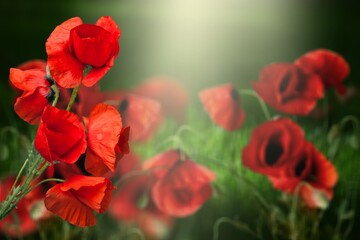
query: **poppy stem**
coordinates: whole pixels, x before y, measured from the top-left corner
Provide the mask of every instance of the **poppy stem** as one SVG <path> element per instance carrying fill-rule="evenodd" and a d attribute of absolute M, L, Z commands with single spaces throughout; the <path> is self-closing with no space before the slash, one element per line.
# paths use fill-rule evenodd
<path fill-rule="evenodd" d="M 78 93 L 80 87 L 80 83 L 78 86 L 73 89 L 72 94 L 66 109 L 68 111 L 70 110 L 73 104 L 74 103 Z"/>
<path fill-rule="evenodd" d="M 54 92 L 55 93 L 55 97 L 52 103 L 52 107 L 53 106 L 55 107 L 58 101 L 59 97 L 59 90 L 58 88 L 54 83 L 51 87 L 51 88 Z"/>
<path fill-rule="evenodd" d="M 254 97 L 257 99 L 264 114 L 266 119 L 269 120 L 273 119 L 272 118 L 270 112 L 265 103 L 253 90 L 249 89 L 243 89 L 239 91 L 240 95 L 246 95 Z"/>
<path fill-rule="evenodd" d="M 0 220 L 6 217 L 26 195 L 32 190 L 31 185 L 34 179 L 38 178 L 47 167 L 48 163 L 43 164 L 43 160 L 41 156 L 32 148 L 29 151 L 28 157 L 25 161 L 18 174 L 8 194 L 3 202 L 1 202 L 0 211 Z M 21 184 L 17 185 L 17 184 L 23 173 L 25 169 L 26 169 L 26 176 L 24 180 Z M 27 168 L 25 166 L 29 165 Z"/>
<path fill-rule="evenodd" d="M 53 181 L 57 182 L 61 182 L 61 183 L 65 182 L 65 180 L 56 178 L 50 178 L 43 180 L 38 183 L 28 191 L 30 192 L 39 186 L 44 183 Z"/>

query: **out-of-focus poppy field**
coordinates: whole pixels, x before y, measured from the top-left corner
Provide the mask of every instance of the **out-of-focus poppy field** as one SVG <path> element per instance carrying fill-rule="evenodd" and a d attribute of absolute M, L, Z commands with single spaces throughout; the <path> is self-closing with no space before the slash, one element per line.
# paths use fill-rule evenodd
<path fill-rule="evenodd" d="M 253 240 L 347 240 L 358 239 L 359 231 L 360 151 L 359 70 L 359 20 L 357 4 L 315 1 L 311 2 L 234 0 L 214 1 L 197 0 L 169 1 L 122 0 L 6 1 L 0 3 L 1 50 L 0 59 L 0 239 L 71 239 L 230 240 L 240 239 Z"/>

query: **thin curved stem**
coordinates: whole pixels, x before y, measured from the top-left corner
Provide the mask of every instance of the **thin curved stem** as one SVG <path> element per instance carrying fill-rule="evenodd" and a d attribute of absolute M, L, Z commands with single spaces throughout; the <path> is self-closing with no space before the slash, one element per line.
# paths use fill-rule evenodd
<path fill-rule="evenodd" d="M 240 95 L 246 95 L 254 97 L 257 99 L 264 114 L 266 119 L 269 120 L 273 119 L 272 118 L 270 112 L 265 103 L 253 90 L 247 89 L 243 89 L 239 91 Z"/>
<path fill-rule="evenodd" d="M 59 89 L 54 83 L 51 87 L 51 88 L 54 92 L 55 93 L 55 97 L 53 101 L 52 106 L 56 106 L 56 105 L 58 101 L 60 93 L 59 95 Z"/>
<path fill-rule="evenodd" d="M 68 111 L 70 110 L 73 104 L 74 103 L 78 93 L 80 87 L 80 83 L 78 86 L 73 89 L 72 94 L 70 98 L 69 102 L 66 109 Z"/>
<path fill-rule="evenodd" d="M 29 188 L 29 192 L 30 192 L 42 184 L 48 182 L 54 181 L 63 183 L 64 181 L 65 183 L 65 180 L 56 178 L 50 178 L 43 180 L 38 183 L 33 187 L 30 189 Z"/>

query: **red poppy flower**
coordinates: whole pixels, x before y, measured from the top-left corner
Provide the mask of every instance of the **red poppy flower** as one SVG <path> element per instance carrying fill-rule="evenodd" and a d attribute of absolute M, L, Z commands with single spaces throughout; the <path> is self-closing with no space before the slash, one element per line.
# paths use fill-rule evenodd
<path fill-rule="evenodd" d="M 82 124 L 76 115 L 68 111 L 62 110 L 51 106 L 47 106 L 44 111 L 35 139 L 35 147 L 44 159 L 51 163 L 56 160 L 68 163 L 73 163 L 77 161 L 81 154 L 85 152 L 86 148 L 86 142 L 84 128 Z"/>
<path fill-rule="evenodd" d="M 10 70 L 10 76 L 9 76 L 11 84 L 16 88 L 22 91 L 22 94 L 16 100 L 14 108 L 16 113 L 24 120 L 30 124 L 34 124 L 38 123 L 41 117 L 44 108 L 52 102 L 54 97 L 54 93 L 50 87 L 50 82 L 45 78 L 46 74 L 45 70 L 33 69 L 27 70 L 23 70 L 12 68 Z"/>
<path fill-rule="evenodd" d="M 166 115 L 171 117 L 179 122 L 184 122 L 186 114 L 185 112 L 187 107 L 189 98 L 187 92 L 184 87 L 175 81 L 168 78 L 162 77 L 154 77 L 144 82 L 135 89 L 135 93 L 147 97 L 154 99 L 160 102 L 163 110 Z"/>
<path fill-rule="evenodd" d="M 45 199 L 45 205 L 47 209 L 71 224 L 83 227 L 86 226 L 92 226 L 96 224 L 96 219 L 93 212 L 102 213 L 106 211 L 111 200 L 111 198 L 113 187 L 112 183 L 108 179 L 101 177 L 95 177 L 79 175 L 75 175 L 63 183 L 58 184 L 48 190 Z"/>
<path fill-rule="evenodd" d="M 324 89 L 321 78 L 318 75 L 305 72 L 299 67 L 293 64 L 285 63 L 274 63 L 263 68 L 260 73 L 259 79 L 257 82 L 253 82 L 253 87 L 260 97 L 269 105 L 279 111 L 290 114 L 299 115 L 307 115 L 313 110 L 316 105 L 318 99 L 322 98 L 324 93 Z"/>
<path fill-rule="evenodd" d="M 240 98 L 239 94 L 232 84 L 224 84 L 224 85 L 213 87 L 208 89 L 202 90 L 199 94 L 200 99 L 205 109 L 209 115 L 212 120 L 218 125 L 222 127 L 228 131 L 233 131 L 241 127 L 244 121 L 245 117 L 245 113 L 240 105 Z"/>
<path fill-rule="evenodd" d="M 163 120 L 163 115 L 160 103 L 155 100 L 145 97 L 134 94 L 115 92 L 116 93 L 107 92 L 105 99 L 110 103 L 117 108 L 121 115 L 125 126 L 130 126 L 131 128 L 130 139 L 133 141 L 145 141 L 154 135 Z"/>
<path fill-rule="evenodd" d="M 115 150 L 120 137 L 122 126 L 122 120 L 118 111 L 112 106 L 104 104 L 97 104 L 91 112 L 87 126 L 88 132 L 88 147 L 85 162 L 85 167 L 88 172 L 96 176 L 102 176 L 110 171 L 114 171 L 117 163 Z"/>
<path fill-rule="evenodd" d="M 305 142 L 302 129 L 295 123 L 289 119 L 285 118 L 279 118 L 281 119 L 272 120 L 264 123 L 253 130 L 248 145 L 243 148 L 242 155 L 242 161 L 245 166 L 256 172 L 264 174 L 268 176 L 278 176 L 284 174 L 289 164 L 289 160 L 298 159 L 303 153 Z"/>
<path fill-rule="evenodd" d="M 113 65 L 115 59 L 119 51 L 119 45 L 118 40 L 121 34 L 120 30 L 112 18 L 108 16 L 104 16 L 97 20 L 96 24 L 84 24 L 79 17 L 75 17 L 68 20 L 56 27 L 47 40 L 46 45 L 46 49 L 48 56 L 48 65 L 51 75 L 60 86 L 66 88 L 73 88 L 77 86 L 81 83 L 88 87 L 92 86 L 102 78 Z M 83 76 L 84 70 L 90 65 L 91 69 L 87 75 Z"/>
<path fill-rule="evenodd" d="M 325 49 L 318 49 L 309 52 L 305 54 L 296 60 L 295 64 L 301 68 L 306 72 L 313 74 L 317 74 L 320 76 L 323 83 L 326 87 L 335 87 L 339 94 L 344 94 L 346 90 L 342 83 L 349 74 L 350 70 L 349 64 L 346 61 L 342 56 L 332 51 Z"/>
<path fill-rule="evenodd" d="M 37 231 L 37 226 L 36 221 L 44 218 L 49 215 L 43 210 L 39 207 L 39 203 L 43 202 L 43 195 L 40 188 L 36 188 L 24 197 L 10 213 L 5 218 L 0 221 L 0 231 L 5 234 L 11 237 L 16 238 L 25 236 L 33 233 Z M 0 202 L 5 199 L 13 184 L 15 180 L 15 177 L 11 176 L 0 182 Z"/>
<path fill-rule="evenodd" d="M 300 194 L 305 201 L 306 204 L 310 207 L 327 207 L 323 204 L 333 197 L 333 188 L 337 181 L 338 177 L 336 169 L 324 156 L 324 155 L 315 148 L 310 142 L 306 142 L 302 149 L 302 154 L 297 158 L 288 159 L 289 164 L 288 165 L 287 170 L 284 175 L 277 177 L 269 177 L 270 180 L 275 188 L 293 194 L 297 186 L 301 183 Z"/>
<path fill-rule="evenodd" d="M 156 156 L 146 164 L 144 164 L 144 169 L 153 169 L 153 173 L 157 178 L 151 190 L 151 195 L 154 202 L 158 209 L 169 215 L 177 217 L 185 217 L 190 215 L 197 211 L 202 205 L 212 194 L 212 189 L 210 184 L 215 178 L 215 174 L 206 168 L 194 162 L 177 150 L 170 150 Z M 176 154 L 177 158 L 175 159 Z"/>

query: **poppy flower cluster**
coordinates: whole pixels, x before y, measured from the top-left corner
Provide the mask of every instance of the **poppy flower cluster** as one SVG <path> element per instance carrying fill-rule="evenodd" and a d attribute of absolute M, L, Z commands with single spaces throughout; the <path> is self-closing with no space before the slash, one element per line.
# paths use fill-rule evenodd
<path fill-rule="evenodd" d="M 287 118 L 280 118 L 266 122 L 255 128 L 252 134 L 248 145 L 243 148 L 242 155 L 242 161 L 245 166 L 254 171 L 266 175 L 272 183 L 274 188 L 294 195 L 297 190 L 307 206 L 315 208 L 325 208 L 333 195 L 333 190 L 338 178 L 337 171 L 330 161 L 326 159 L 324 155 L 317 150 L 315 146 L 304 138 L 302 129 L 294 122 Z"/>
<path fill-rule="evenodd" d="M 97 102 L 89 107 L 83 99 L 74 104 L 79 88 L 90 87 L 96 84 L 112 66 L 119 51 L 119 44 L 120 30 L 111 17 L 107 16 L 98 19 L 97 24 L 86 24 L 78 17 L 71 18 L 55 28 L 48 38 L 46 43 L 47 61 L 35 60 L 10 69 L 10 81 L 13 86 L 21 91 L 15 102 L 15 111 L 23 119 L 31 124 L 39 124 L 34 142 L 34 147 L 44 160 L 48 162 L 50 166 L 48 176 L 53 176 L 58 164 L 63 166 L 76 165 L 80 159 L 85 159 L 83 166 L 84 170 L 76 171 L 66 176 L 62 183 L 54 185 L 47 190 L 44 200 L 46 208 L 66 221 L 78 226 L 90 226 L 95 225 L 96 221 L 93 211 L 100 213 L 106 211 L 111 199 L 113 186 L 110 180 L 104 176 L 110 172 L 114 172 L 117 164 L 124 154 L 129 153 L 129 141 L 130 128 L 123 125 L 121 115 L 115 107 Z M 89 115 L 83 115 L 81 111 L 77 111 L 78 105 L 89 109 Z"/>
<path fill-rule="evenodd" d="M 294 61 L 294 63 L 274 63 L 264 67 L 260 72 L 258 81 L 253 82 L 252 86 L 257 93 L 268 105 L 281 112 L 289 114 L 305 116 L 309 114 L 315 107 L 319 99 L 323 98 L 325 89 L 331 87 L 335 87 L 340 94 L 345 94 L 345 89 L 342 83 L 349 74 L 350 69 L 348 64 L 342 56 L 332 51 L 324 49 L 318 49 L 307 53 Z"/>
<path fill-rule="evenodd" d="M 254 129 L 248 144 L 242 151 L 242 163 L 251 170 L 267 176 L 272 183 L 274 188 L 290 194 L 299 193 L 307 206 L 315 208 L 325 208 L 333 195 L 333 190 L 338 178 L 336 169 L 328 159 L 311 143 L 304 138 L 304 134 L 300 126 L 288 118 L 281 117 L 274 120 L 269 120 Z M 307 115 L 314 109 L 318 100 L 324 96 L 326 88 L 335 87 L 339 94 L 344 93 L 343 81 L 349 75 L 349 65 L 343 57 L 332 51 L 324 49 L 318 49 L 305 54 L 292 63 L 275 63 L 265 66 L 260 72 L 259 80 L 252 83 L 256 96 L 260 97 L 264 102 L 280 112 L 295 115 Z M 202 90 L 198 95 L 205 110 L 213 121 L 217 125 L 228 131 L 238 130 L 244 122 L 245 112 L 241 107 L 240 94 L 231 83 L 229 83 Z"/>
<path fill-rule="evenodd" d="M 252 86 L 256 93 L 264 102 L 278 111 L 287 114 L 305 116 L 312 112 L 316 106 L 319 99 L 323 98 L 325 93 L 325 88 L 335 87 L 339 94 L 345 94 L 345 89 L 343 82 L 349 74 L 350 70 L 349 65 L 342 56 L 332 51 L 325 49 L 317 49 L 307 53 L 295 60 L 294 63 L 273 63 L 264 67 L 260 72 L 258 81 L 253 81 Z M 229 83 L 202 90 L 199 94 L 199 98 L 205 110 L 216 125 L 220 126 L 227 131 L 233 131 L 241 128 L 245 118 L 245 113 L 241 106 L 240 94 L 231 83 Z"/>

